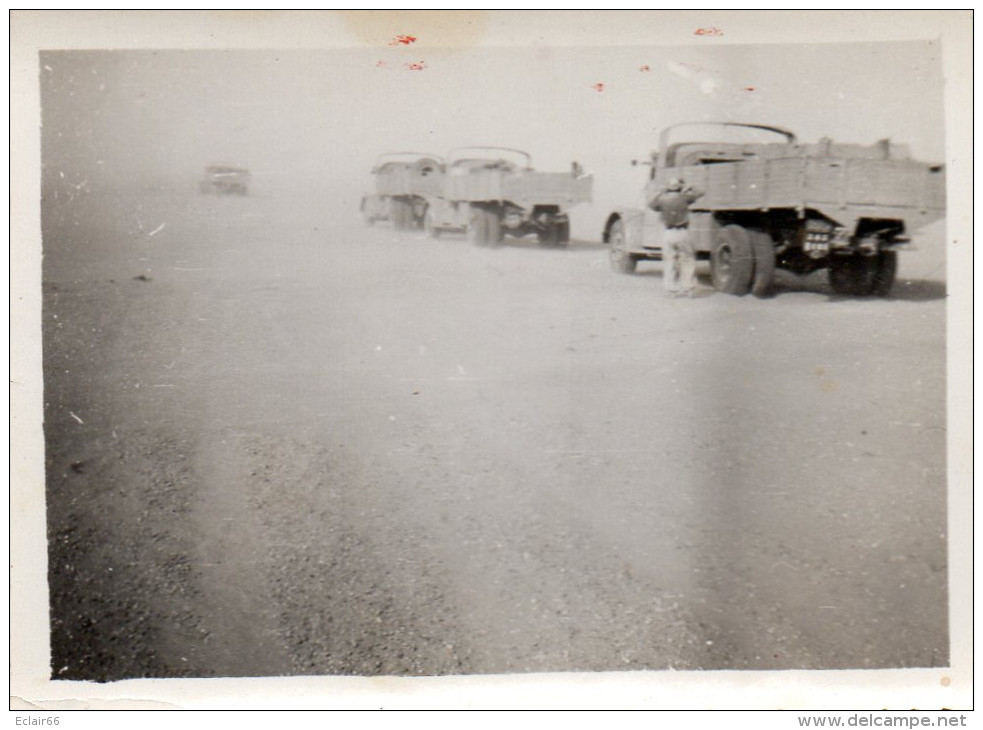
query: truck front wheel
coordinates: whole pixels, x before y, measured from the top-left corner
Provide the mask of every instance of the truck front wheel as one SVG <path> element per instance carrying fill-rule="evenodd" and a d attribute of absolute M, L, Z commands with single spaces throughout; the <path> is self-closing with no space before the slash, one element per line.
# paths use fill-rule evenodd
<path fill-rule="evenodd" d="M 718 291 L 738 296 L 745 296 L 751 290 L 754 265 L 754 253 L 749 232 L 742 227 L 734 224 L 725 226 L 718 232 L 713 244 L 710 261 L 713 286 Z"/>
<path fill-rule="evenodd" d="M 637 259 L 628 253 L 625 242 L 624 225 L 621 220 L 615 220 L 611 225 L 608 232 L 608 241 L 610 245 L 609 258 L 611 268 L 615 273 L 628 274 L 634 273 L 637 267 Z"/>

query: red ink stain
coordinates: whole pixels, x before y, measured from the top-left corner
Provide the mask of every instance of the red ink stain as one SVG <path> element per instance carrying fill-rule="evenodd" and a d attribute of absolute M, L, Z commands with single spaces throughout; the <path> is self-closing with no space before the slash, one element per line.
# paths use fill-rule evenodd
<path fill-rule="evenodd" d="M 708 28 L 699 28 L 694 31 L 694 35 L 703 36 L 723 36 L 723 31 L 718 28 L 714 27 Z"/>
<path fill-rule="evenodd" d="M 416 37 L 409 35 L 405 35 L 401 34 L 396 36 L 393 40 L 389 42 L 389 46 L 408 45 L 414 43 L 417 39 Z"/>
<path fill-rule="evenodd" d="M 408 70 L 415 71 L 424 70 L 426 67 L 423 61 L 407 63 L 406 62 L 405 66 Z"/>
<path fill-rule="evenodd" d="M 603 92 L 605 85 L 604 83 L 596 83 L 591 86 L 591 88 L 592 88 L 599 92 Z"/>
<path fill-rule="evenodd" d="M 646 64 L 647 65 L 642 65 L 639 69 L 639 71 L 646 72 L 652 71 L 651 70 L 650 66 Z"/>
<path fill-rule="evenodd" d="M 751 92 L 755 91 L 755 87 L 751 86 L 744 87 L 744 90 L 747 91 Z"/>
<path fill-rule="evenodd" d="M 382 67 L 386 66 L 386 62 L 382 60 L 378 60 L 376 66 L 377 67 Z"/>

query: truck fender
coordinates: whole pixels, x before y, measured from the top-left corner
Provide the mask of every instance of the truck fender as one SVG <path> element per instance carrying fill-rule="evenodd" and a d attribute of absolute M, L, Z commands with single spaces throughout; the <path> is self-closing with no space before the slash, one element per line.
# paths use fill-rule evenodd
<path fill-rule="evenodd" d="M 610 214 L 605 224 L 603 235 L 603 243 L 609 243 L 610 230 L 613 223 L 620 220 L 623 226 L 626 248 L 630 250 L 641 250 L 643 241 L 643 220 L 644 212 L 636 208 L 618 208 Z"/>

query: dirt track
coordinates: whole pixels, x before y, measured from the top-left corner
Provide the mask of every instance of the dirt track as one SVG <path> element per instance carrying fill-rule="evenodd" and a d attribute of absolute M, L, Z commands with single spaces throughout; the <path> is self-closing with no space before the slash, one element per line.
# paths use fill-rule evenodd
<path fill-rule="evenodd" d="M 326 209 L 318 199 L 120 193 L 49 203 L 44 211 L 44 317 L 53 677 L 69 679 L 304 674 L 428 674 L 584 670 L 900 667 L 947 663 L 944 367 L 945 305 L 938 239 L 902 257 L 901 279 L 891 300 L 831 299 L 821 277 L 786 281 L 769 301 L 711 294 L 692 300 L 662 299 L 659 265 L 643 265 L 635 277 L 613 275 L 601 245 L 583 241 L 552 251 L 524 241 L 495 250 L 474 248 L 453 234 L 436 240 L 361 225 L 352 208 Z"/>

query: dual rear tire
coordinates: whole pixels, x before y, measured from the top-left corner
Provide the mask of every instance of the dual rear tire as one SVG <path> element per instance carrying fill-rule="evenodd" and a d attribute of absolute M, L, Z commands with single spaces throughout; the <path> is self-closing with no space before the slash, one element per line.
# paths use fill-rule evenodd
<path fill-rule="evenodd" d="M 895 251 L 882 250 L 873 256 L 852 255 L 831 257 L 828 271 L 830 287 L 835 294 L 847 296 L 876 296 L 883 297 L 888 295 L 895 280 L 897 271 L 897 255 Z"/>
<path fill-rule="evenodd" d="M 420 218 L 418 214 L 417 208 L 411 200 L 396 198 L 391 200 L 391 217 L 394 230 L 408 230 L 417 228 L 420 222 Z"/>
<path fill-rule="evenodd" d="M 540 246 L 547 247 L 560 247 L 565 246 L 569 243 L 570 235 L 570 225 L 567 219 L 562 217 L 553 222 L 548 229 L 542 231 L 537 234 L 537 239 Z"/>
<path fill-rule="evenodd" d="M 765 232 L 732 224 L 722 227 L 717 234 L 711 253 L 711 271 L 714 288 L 719 291 L 738 296 L 750 293 L 760 298 L 769 295 L 776 265 L 775 249 L 772 237 Z M 831 255 L 829 263 L 829 284 L 835 294 L 849 296 L 887 296 L 896 278 L 897 264 L 897 252 L 884 250 L 873 256 L 849 255 Z"/>
<path fill-rule="evenodd" d="M 395 230 L 405 230 L 409 227 L 409 223 L 411 215 L 411 206 L 407 202 L 397 198 L 391 200 L 391 207 L 392 225 Z"/>

